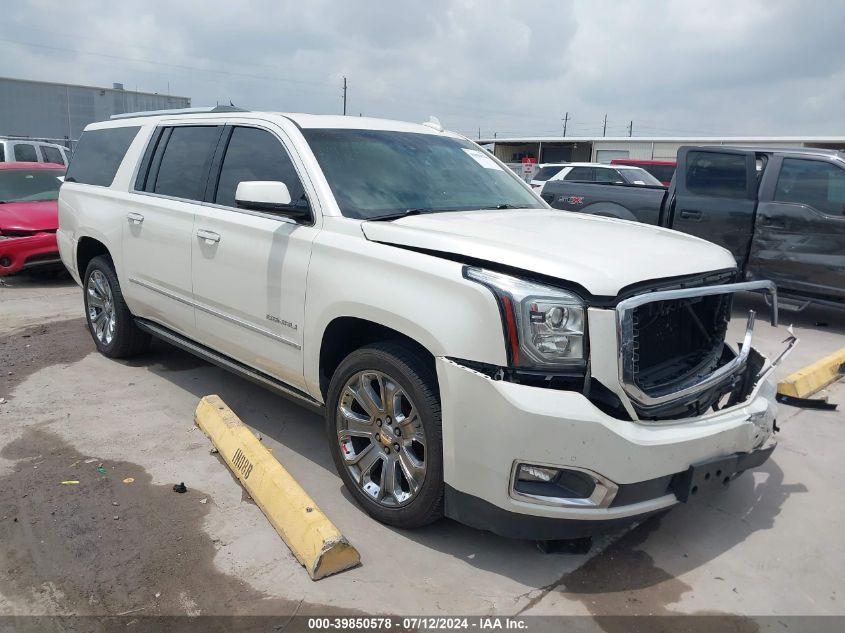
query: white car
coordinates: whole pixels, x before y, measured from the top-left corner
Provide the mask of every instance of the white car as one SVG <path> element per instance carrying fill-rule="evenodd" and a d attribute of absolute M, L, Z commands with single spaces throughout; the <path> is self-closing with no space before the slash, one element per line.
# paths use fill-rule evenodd
<path fill-rule="evenodd" d="M 733 283 L 736 263 L 728 251 L 698 238 L 649 226 L 553 210 L 507 167 L 467 139 L 439 127 L 357 117 L 245 112 L 220 107 L 204 113 L 134 116 L 87 126 L 60 191 L 58 240 L 63 261 L 83 290 L 90 332 L 99 351 L 116 359 L 145 351 L 152 334 L 324 412 L 328 445 L 340 476 L 355 499 L 376 519 L 405 529 L 424 525 L 444 515 L 506 536 L 543 539 L 576 537 L 669 508 L 762 463 L 774 448 L 775 394 L 766 362 L 751 345 L 751 325 L 739 351 L 724 343 L 733 292 L 774 289 L 769 282 Z"/>
<path fill-rule="evenodd" d="M 70 150 L 63 146 L 56 144 L 34 140 L 24 137 L 0 137 L 0 162 L 37 162 L 67 165 L 69 161 Z"/>
<path fill-rule="evenodd" d="M 612 165 L 600 163 L 566 163 L 568 164 L 543 166 L 551 168 L 546 172 L 540 170 L 531 183 L 533 188 L 541 190 L 546 182 L 560 180 L 609 184 L 663 186 L 661 182 L 646 170 L 636 166 Z M 542 174 L 545 178 L 539 179 Z"/>

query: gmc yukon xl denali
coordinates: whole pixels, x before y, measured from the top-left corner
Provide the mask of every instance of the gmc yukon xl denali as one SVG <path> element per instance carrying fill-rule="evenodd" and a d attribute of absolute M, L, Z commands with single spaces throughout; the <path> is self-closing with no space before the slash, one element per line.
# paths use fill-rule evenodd
<path fill-rule="evenodd" d="M 663 229 L 553 210 L 501 162 L 465 138 L 443 130 L 436 121 L 421 125 L 367 118 L 248 112 L 217 108 L 204 112 L 133 116 L 87 126 L 61 189 L 58 240 L 63 261 L 83 290 L 89 330 L 100 353 L 118 359 L 143 352 L 154 335 L 323 412 L 329 448 L 341 479 L 359 504 L 379 521 L 410 529 L 444 516 L 511 537 L 545 539 L 577 537 L 661 511 L 726 484 L 743 471 L 763 463 L 774 448 L 775 390 L 768 378 L 773 366 L 752 347 L 753 312 L 740 347 L 729 346 L 725 333 L 735 291 L 775 292 L 771 282 L 736 283 L 736 262 L 728 251 L 698 238 Z"/>

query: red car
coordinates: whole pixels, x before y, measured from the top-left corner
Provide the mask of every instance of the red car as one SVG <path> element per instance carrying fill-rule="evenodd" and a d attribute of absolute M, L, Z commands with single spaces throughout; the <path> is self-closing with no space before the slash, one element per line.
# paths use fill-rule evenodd
<path fill-rule="evenodd" d="M 676 167 L 676 161 L 645 160 L 629 159 L 612 159 L 611 164 L 627 165 L 640 167 L 653 175 L 665 186 L 669 186 L 674 175 Z"/>
<path fill-rule="evenodd" d="M 61 266 L 56 239 L 56 232 L 58 225 L 57 200 L 61 178 L 65 173 L 64 165 L 48 163 L 0 163 L 0 276 L 6 276 L 28 269 L 49 267 L 56 268 Z"/>

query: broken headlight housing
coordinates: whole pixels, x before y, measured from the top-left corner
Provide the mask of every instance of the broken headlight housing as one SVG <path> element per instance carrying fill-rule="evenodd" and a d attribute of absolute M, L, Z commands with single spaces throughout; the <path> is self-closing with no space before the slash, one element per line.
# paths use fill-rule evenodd
<path fill-rule="evenodd" d="M 510 367 L 538 370 L 573 369 L 584 366 L 586 362 L 586 307 L 579 297 L 570 292 L 486 269 L 467 266 L 464 270 L 465 277 L 488 287 L 496 297 L 501 313 Z"/>

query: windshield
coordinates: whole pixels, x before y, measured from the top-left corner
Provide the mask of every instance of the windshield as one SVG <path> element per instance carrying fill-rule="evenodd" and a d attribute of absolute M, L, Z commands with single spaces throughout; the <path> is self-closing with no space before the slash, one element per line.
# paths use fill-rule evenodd
<path fill-rule="evenodd" d="M 348 129 L 304 129 L 303 133 L 315 155 L 344 216 L 362 219 L 372 219 L 407 212 L 426 212 L 505 208 L 545 208 L 508 168 L 503 168 L 485 151 L 465 140 L 434 134 Z"/>
<path fill-rule="evenodd" d="M 564 165 L 559 165 L 555 166 L 545 166 L 539 169 L 539 171 L 533 176 L 532 180 L 537 181 L 548 181 L 552 177 L 559 173 L 563 169 Z"/>
<path fill-rule="evenodd" d="M 58 177 L 64 174 L 64 170 L 52 169 L 48 170 L 42 169 L 16 169 L 0 171 L 0 202 L 37 201 L 44 201 L 57 200 L 60 183 Z"/>
<path fill-rule="evenodd" d="M 643 169 L 638 167 L 636 168 L 631 168 L 619 169 L 619 172 L 628 184 L 648 185 L 657 186 L 662 186 L 662 183 L 658 180 L 654 176 Z"/>

